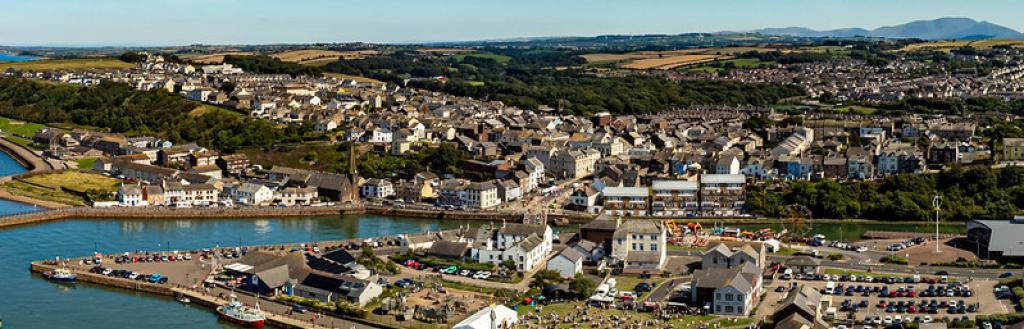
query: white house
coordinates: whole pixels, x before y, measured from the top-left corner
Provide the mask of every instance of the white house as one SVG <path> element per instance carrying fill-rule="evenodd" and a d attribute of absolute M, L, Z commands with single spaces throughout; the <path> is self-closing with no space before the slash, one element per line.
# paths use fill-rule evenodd
<path fill-rule="evenodd" d="M 234 190 L 232 196 L 233 200 L 239 203 L 251 205 L 258 205 L 270 202 L 274 196 L 274 191 L 263 185 L 251 183 L 243 183 Z"/>
<path fill-rule="evenodd" d="M 511 223 L 504 224 L 501 228 L 483 227 L 479 228 L 476 235 L 468 235 L 472 237 L 486 237 L 484 241 L 465 241 L 474 243 L 471 251 L 471 257 L 478 262 L 484 262 L 499 264 L 506 260 L 515 261 L 518 272 L 528 272 L 543 261 L 552 250 L 553 232 L 548 225 L 535 225 Z M 477 238 L 468 238 L 472 240 Z"/>
<path fill-rule="evenodd" d="M 119 189 L 117 195 L 117 200 L 119 205 L 127 207 L 136 206 L 144 206 L 148 204 L 143 198 L 143 194 L 139 186 L 135 185 L 122 185 Z"/>
<path fill-rule="evenodd" d="M 667 229 L 659 222 L 648 220 L 629 220 L 620 225 L 613 234 L 612 243 L 612 257 L 623 263 L 623 273 L 659 273 L 663 270 L 667 256 Z"/>
<path fill-rule="evenodd" d="M 395 194 L 394 185 L 387 179 L 378 179 L 374 178 L 366 181 L 362 187 L 361 193 L 364 198 L 373 199 L 381 199 L 386 198 Z"/>
<path fill-rule="evenodd" d="M 494 183 L 489 181 L 490 182 L 474 183 L 470 184 L 464 188 L 465 196 L 461 203 L 468 208 L 481 209 L 487 209 L 492 208 L 500 204 L 501 200 L 498 195 L 498 188 Z"/>
<path fill-rule="evenodd" d="M 577 274 L 582 272 L 582 264 L 585 256 L 577 250 L 573 248 L 565 248 L 564 250 L 549 260 L 547 264 L 547 269 L 558 272 L 563 278 L 572 278 Z"/>

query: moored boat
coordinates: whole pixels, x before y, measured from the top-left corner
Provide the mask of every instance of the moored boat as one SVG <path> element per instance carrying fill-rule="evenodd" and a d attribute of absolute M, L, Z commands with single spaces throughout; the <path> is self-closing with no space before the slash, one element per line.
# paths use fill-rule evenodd
<path fill-rule="evenodd" d="M 221 318 L 226 320 L 248 328 L 263 328 L 265 321 L 265 317 L 257 304 L 255 307 L 251 308 L 243 305 L 236 300 L 232 300 L 230 303 L 217 307 L 217 313 Z"/>
<path fill-rule="evenodd" d="M 42 274 L 47 279 L 52 281 L 63 282 L 75 282 L 78 276 L 67 269 L 61 268 L 53 271 L 47 271 Z"/>

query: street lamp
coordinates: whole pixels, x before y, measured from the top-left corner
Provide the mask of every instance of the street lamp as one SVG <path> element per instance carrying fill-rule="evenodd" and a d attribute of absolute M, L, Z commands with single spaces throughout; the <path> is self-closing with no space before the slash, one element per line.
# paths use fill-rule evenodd
<path fill-rule="evenodd" d="M 939 211 L 942 203 L 941 196 L 935 195 L 933 198 L 933 204 L 935 211 L 935 229 L 936 227 L 935 236 L 935 252 L 940 254 L 939 243 Z"/>

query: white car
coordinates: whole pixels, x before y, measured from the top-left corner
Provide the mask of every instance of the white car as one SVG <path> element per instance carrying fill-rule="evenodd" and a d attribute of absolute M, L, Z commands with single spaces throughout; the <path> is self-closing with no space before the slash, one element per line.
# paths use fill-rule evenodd
<path fill-rule="evenodd" d="M 132 272 L 129 276 L 128 279 L 134 280 L 139 277 L 139 273 L 136 272 Z"/>
<path fill-rule="evenodd" d="M 868 251 L 868 248 L 864 246 L 863 246 L 856 248 L 856 252 L 861 253 Z"/>
<path fill-rule="evenodd" d="M 888 316 L 888 314 L 884 319 L 882 324 L 889 325 L 893 324 L 893 320 L 892 316 Z"/>
<path fill-rule="evenodd" d="M 472 272 L 469 270 L 464 270 L 466 269 L 459 271 L 459 275 L 464 277 L 468 277 L 470 276 Z"/>
<path fill-rule="evenodd" d="M 105 269 L 102 271 L 102 275 L 109 276 L 113 271 L 114 270 L 107 268 L 109 269 Z"/>
<path fill-rule="evenodd" d="M 923 317 L 922 322 L 925 323 L 930 323 L 934 320 L 928 315 L 927 315 Z"/>
<path fill-rule="evenodd" d="M 903 319 L 902 315 L 895 315 L 893 322 L 897 324 L 903 323 Z"/>

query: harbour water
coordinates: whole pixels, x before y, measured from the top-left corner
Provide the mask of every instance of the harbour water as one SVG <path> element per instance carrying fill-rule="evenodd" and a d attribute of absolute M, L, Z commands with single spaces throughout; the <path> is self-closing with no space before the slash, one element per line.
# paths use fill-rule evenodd
<path fill-rule="evenodd" d="M 0 53 L 0 62 L 17 62 L 30 61 L 39 59 L 40 58 L 29 56 L 25 56 L 17 55 L 6 53 Z"/>

